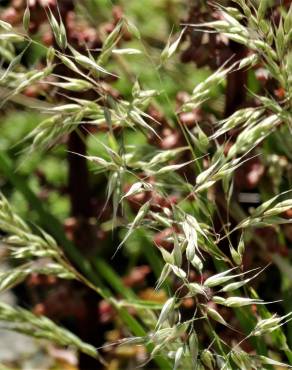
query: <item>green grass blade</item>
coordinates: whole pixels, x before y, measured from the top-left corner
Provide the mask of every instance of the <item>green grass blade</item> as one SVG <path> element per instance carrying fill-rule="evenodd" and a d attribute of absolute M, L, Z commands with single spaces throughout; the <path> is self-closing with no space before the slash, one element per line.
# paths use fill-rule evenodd
<path fill-rule="evenodd" d="M 22 194 L 30 205 L 37 213 L 39 218 L 40 224 L 46 228 L 64 249 L 69 258 L 91 282 L 95 284 L 97 292 L 104 298 L 110 300 L 111 298 L 111 294 L 109 290 L 105 288 L 99 275 L 93 270 L 91 264 L 82 255 L 72 242 L 67 239 L 65 235 L 62 227 L 57 219 L 47 211 L 45 209 L 42 203 L 31 190 L 22 176 L 14 172 L 14 168 L 12 162 L 6 153 L 0 151 L 0 170 L 17 190 Z M 134 335 L 139 336 L 146 336 L 146 332 L 136 319 L 129 314 L 127 310 L 122 307 L 116 307 L 123 322 Z M 119 277 L 112 272 L 109 266 L 107 266 L 106 262 L 100 261 L 98 266 L 102 267 L 101 272 L 103 272 L 105 280 L 110 281 L 114 276 L 114 282 L 112 283 L 116 290 L 121 292 L 127 290 L 127 294 L 128 298 L 133 298 L 135 294 L 125 287 Z M 166 370 L 171 369 L 170 363 L 165 359 L 161 357 L 155 357 L 154 360 L 161 369 L 162 370 Z M 150 354 L 153 349 L 153 346 L 148 345 L 147 348 Z"/>

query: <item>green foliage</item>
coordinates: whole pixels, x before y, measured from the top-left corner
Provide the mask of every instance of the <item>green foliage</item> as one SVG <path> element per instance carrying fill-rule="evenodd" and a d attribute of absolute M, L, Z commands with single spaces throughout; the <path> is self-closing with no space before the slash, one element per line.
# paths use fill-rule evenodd
<path fill-rule="evenodd" d="M 30 174 L 29 183 L 34 181 L 32 173 L 40 159 L 49 184 L 58 188 L 65 185 L 65 154 L 63 140 L 74 132 L 85 142 L 83 127 L 89 125 L 87 153 L 69 151 L 69 155 L 87 161 L 92 173 L 92 184 L 102 187 L 103 207 L 112 211 L 109 219 L 98 221 L 101 232 L 113 232 L 120 237 L 109 252 L 117 259 L 127 256 L 132 264 L 143 254 L 157 279 L 156 289 L 165 289 L 169 297 L 162 304 L 140 299 L 134 290 L 126 286 L 118 274 L 101 256 L 85 256 L 65 237 L 61 226 L 52 214 L 61 218 L 69 215 L 68 199 L 59 196 L 58 191 L 52 192 L 48 201 L 49 212 L 38 200 L 4 154 L 0 158 L 0 169 L 17 190 L 22 193 L 36 213 L 36 219 L 52 236 L 17 215 L 2 194 L 0 202 L 0 228 L 11 259 L 15 265 L 11 270 L 0 274 L 0 292 L 11 288 L 34 273 L 79 281 L 112 304 L 130 333 L 125 343 L 141 342 L 148 351 L 148 360 L 154 360 L 161 369 L 256 369 L 268 369 L 279 366 L 292 368 L 291 343 L 291 305 L 286 305 L 288 312 L 280 315 L 270 313 L 268 304 L 275 303 L 259 298 L 252 285 L 253 280 L 264 273 L 264 266 L 245 270 L 246 243 L 250 237 L 278 267 L 284 277 L 283 290 L 287 292 L 287 277 L 290 273 L 290 264 L 266 250 L 265 240 L 255 232 L 264 227 L 272 227 L 284 239 L 280 226 L 291 224 L 291 216 L 285 216 L 292 209 L 291 190 L 287 184 L 282 185 L 281 175 L 274 182 L 274 189 L 266 193 L 261 204 L 246 215 L 234 199 L 234 180 L 238 169 L 261 153 L 273 153 L 272 147 L 291 160 L 288 135 L 291 131 L 292 70 L 291 55 L 291 9 L 281 11 L 278 25 L 264 17 L 268 9 L 265 2 L 248 3 L 238 0 L 237 7 L 216 7 L 221 19 L 187 25 L 172 36 L 166 21 L 159 29 L 158 37 L 164 40 L 161 48 L 147 47 L 143 40 L 149 38 L 166 2 L 143 1 L 145 9 L 133 3 L 108 35 L 102 38 L 103 45 L 98 56 L 90 49 L 81 51 L 72 46 L 62 19 L 49 10 L 48 16 L 55 43 L 48 51 L 45 66 L 26 68 L 21 62 L 16 46 L 22 44 L 24 49 L 32 44 L 40 47 L 40 43 L 29 35 L 30 13 L 26 9 L 23 20 L 24 32 L 1 22 L 0 41 L 7 67 L 1 70 L 0 84 L 4 93 L 2 104 L 18 103 L 28 87 L 46 84 L 55 91 L 62 91 L 62 98 L 44 91 L 45 102 L 34 111 L 36 101 L 31 99 L 23 118 L 14 112 L 3 125 L 6 135 L 0 142 L 1 148 L 15 154 L 11 144 L 23 149 L 16 162 L 21 172 Z M 202 70 L 193 78 L 189 68 L 178 63 L 177 55 L 185 34 L 190 27 L 195 32 L 214 32 L 245 47 L 250 52 L 238 60 L 228 60 L 213 72 Z M 0 303 L 0 321 L 13 324 L 9 328 L 65 346 L 74 345 L 77 349 L 94 357 L 100 357 L 94 348 L 43 316 L 39 317 L 24 309 Z M 251 82 L 251 95 L 257 104 L 238 108 L 226 118 L 216 108 L 229 77 L 243 70 L 253 70 L 259 63 L 285 96 L 277 100 Z M 208 112 L 211 129 L 203 130 L 197 122 L 190 129 L 182 120 L 183 114 Z M 239 339 L 227 342 L 221 334 L 221 327 L 235 332 L 241 330 Z M 219 230 L 214 224 L 221 205 L 228 215 Z M 157 242 L 156 234 L 168 230 L 165 241 L 171 248 L 165 248 Z M 224 318 L 222 306 L 244 327 L 240 328 Z M 103 1 L 95 1 L 80 9 L 81 13 L 100 7 Z M 131 34 L 132 41 L 120 48 L 124 28 Z M 139 32 L 131 18 L 133 13 L 138 20 L 149 20 Z M 184 88 L 188 94 L 180 105 L 175 102 L 175 95 Z M 164 144 L 173 132 L 180 133 L 174 145 Z M 193 302 L 191 314 L 185 315 L 184 302 L 189 299 Z M 113 92 L 106 83 L 107 79 L 114 79 L 118 93 Z M 8 123 L 13 121 L 24 125 L 18 130 L 13 130 Z M 254 352 L 245 350 L 245 342 L 251 342 Z M 166 136 L 163 130 L 163 119 L 169 122 Z M 136 310 L 133 318 L 126 309 L 130 306 Z M 161 256 L 151 250 L 158 245 Z M 70 76 L 62 75 L 62 69 L 69 71 Z M 227 151 L 225 137 L 231 140 Z M 217 269 L 210 276 L 210 265 Z M 227 242 L 228 249 L 222 247 L 222 241 Z M 171 196 L 176 196 L 178 200 L 170 202 Z M 220 201 L 215 196 L 221 190 Z M 284 327 L 289 327 L 287 339 Z M 269 350 L 277 352 L 275 359 Z M 151 108 L 159 113 L 151 115 Z"/>

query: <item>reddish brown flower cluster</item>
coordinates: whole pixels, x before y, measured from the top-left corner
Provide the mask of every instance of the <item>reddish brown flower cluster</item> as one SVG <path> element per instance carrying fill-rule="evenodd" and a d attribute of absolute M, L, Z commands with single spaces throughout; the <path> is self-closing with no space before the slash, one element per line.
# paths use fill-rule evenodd
<path fill-rule="evenodd" d="M 153 125 L 153 121 L 151 121 L 151 124 L 159 136 L 159 138 L 155 135 L 151 133 L 148 139 L 149 143 L 161 149 L 166 150 L 176 148 L 182 146 L 184 142 L 183 136 L 180 130 L 171 126 L 166 117 L 157 109 L 151 105 L 148 109 L 148 114 L 156 121 L 160 123 Z"/>
<path fill-rule="evenodd" d="M 208 66 L 213 69 L 216 69 L 221 66 L 225 62 L 232 57 L 233 53 L 232 49 L 231 49 L 229 40 L 225 36 L 214 33 L 204 33 L 193 28 L 188 28 L 185 34 L 185 38 L 189 40 L 189 47 L 182 53 L 181 58 L 182 62 L 186 63 L 191 62 L 195 62 L 198 67 Z M 196 0 L 192 6 L 189 12 L 188 18 L 184 20 L 184 23 L 189 24 L 197 24 L 220 19 L 221 16 L 219 11 L 214 8 L 206 2 Z M 224 3 L 228 3 L 225 0 Z"/>
<path fill-rule="evenodd" d="M 148 201 L 150 201 L 150 209 L 155 212 L 159 212 L 164 208 L 170 208 L 177 203 L 178 199 L 176 195 L 170 195 L 166 197 L 162 196 L 155 190 L 149 191 L 143 191 L 136 194 L 130 195 L 127 197 L 127 201 L 128 201 L 131 208 L 136 213 L 141 207 L 144 204 Z M 154 185 L 156 181 L 154 177 L 150 177 L 146 179 L 148 183 Z M 125 195 L 129 190 L 131 186 L 127 184 L 124 189 Z M 144 174 L 140 174 L 140 178 L 145 177 Z"/>
<path fill-rule="evenodd" d="M 265 172 L 265 168 L 263 164 L 260 159 L 261 158 L 256 157 L 250 159 L 237 169 L 235 173 L 235 184 L 237 189 L 240 190 L 251 190 L 256 188 L 257 187 Z"/>

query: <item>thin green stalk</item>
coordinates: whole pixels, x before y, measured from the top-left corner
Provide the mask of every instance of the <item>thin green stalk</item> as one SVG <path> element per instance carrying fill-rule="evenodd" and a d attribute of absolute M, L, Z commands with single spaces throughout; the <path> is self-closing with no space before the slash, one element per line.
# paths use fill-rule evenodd
<path fill-rule="evenodd" d="M 234 311 L 239 322 L 241 327 L 247 336 L 250 333 L 254 328 L 256 321 L 253 314 L 251 312 L 250 308 L 244 307 L 246 308 L 235 308 Z M 254 348 L 256 348 L 257 352 L 258 353 L 262 355 L 267 355 L 267 347 L 265 343 L 262 338 L 258 337 L 254 337 L 249 339 Z M 218 272 L 226 271 L 228 268 L 226 264 L 222 261 L 214 260 L 215 267 Z M 237 296 L 240 296 L 239 292 L 237 292 Z"/>
<path fill-rule="evenodd" d="M 91 264 L 85 259 L 72 242 L 67 239 L 59 222 L 55 217 L 45 210 L 41 202 L 31 190 L 24 178 L 15 172 L 11 161 L 6 153 L 0 151 L 0 170 L 9 180 L 18 191 L 22 193 L 25 198 L 30 205 L 37 213 L 40 221 L 64 249 L 69 258 L 80 270 L 88 279 L 83 277 L 78 273 L 78 278 L 105 299 L 112 301 L 110 291 L 104 287 L 99 275 L 93 270 Z M 138 322 L 135 318 L 130 315 L 127 310 L 115 304 L 121 318 L 124 323 L 134 335 L 145 337 L 146 333 L 142 326 Z M 167 360 L 161 357 L 155 357 L 154 360 L 162 370 L 170 370 L 171 366 Z M 104 267 L 99 271 L 105 273 L 105 280 L 109 282 L 113 275 L 108 275 L 109 269 L 105 269 L 106 265 L 106 262 L 101 263 Z M 123 290 L 123 284 L 121 281 L 114 287 Z M 147 348 L 150 354 L 153 349 L 153 345 L 148 345 Z M 118 282 L 118 277 L 116 277 L 115 282 Z"/>
<path fill-rule="evenodd" d="M 134 292 L 123 284 L 123 282 L 120 278 L 110 266 L 102 259 L 98 257 L 93 262 L 93 264 L 96 269 L 99 273 L 112 288 L 115 291 L 120 294 L 124 297 L 128 299 L 137 298 Z"/>
<path fill-rule="evenodd" d="M 292 352 L 288 346 L 286 336 L 283 330 L 280 328 L 270 334 L 274 342 L 278 346 L 283 346 L 284 342 L 286 345 L 283 349 L 288 360 L 290 365 L 292 365 Z M 245 218 L 246 218 L 246 214 L 238 204 L 233 202 L 230 206 L 230 213 L 233 218 L 238 222 Z M 263 305 L 259 307 L 259 310 L 265 319 L 272 316 L 268 309 Z M 265 245 L 262 239 L 257 235 L 253 234 L 253 238 L 256 243 L 265 251 Z M 243 325 L 245 323 L 245 319 L 243 315 L 239 312 L 239 320 L 241 320 Z M 258 297 L 257 293 L 253 290 L 252 291 L 253 295 L 256 299 Z M 290 329 L 291 327 L 292 323 L 288 322 L 287 324 Z M 237 309 L 236 311 L 243 311 L 243 309 Z M 269 256 L 274 260 L 274 255 Z M 252 338 L 250 340 L 252 341 L 256 338 Z M 241 315 L 241 319 L 240 318 Z"/>
<path fill-rule="evenodd" d="M 74 244 L 67 239 L 65 235 L 62 227 L 56 218 L 48 212 L 47 212 L 42 203 L 31 190 L 22 176 L 14 172 L 14 168 L 12 162 L 6 153 L 0 151 L 0 170 L 17 190 L 20 191 L 27 201 L 30 206 L 37 212 L 41 224 L 55 237 L 59 244 L 63 247 L 65 252 L 73 263 L 89 278 L 98 285 L 100 284 L 100 280 L 92 269 L 89 262 L 88 262 L 74 245 Z"/>

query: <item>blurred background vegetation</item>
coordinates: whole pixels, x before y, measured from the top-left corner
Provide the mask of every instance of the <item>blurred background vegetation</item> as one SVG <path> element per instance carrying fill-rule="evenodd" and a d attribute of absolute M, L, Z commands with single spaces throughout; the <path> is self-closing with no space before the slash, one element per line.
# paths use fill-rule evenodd
<path fill-rule="evenodd" d="M 46 117 L 45 108 L 66 97 L 67 92 L 59 91 L 45 84 L 37 84 L 27 88 L 21 96 L 17 95 L 1 106 L 0 121 L 0 182 L 1 190 L 18 214 L 32 225 L 37 224 L 60 240 L 62 233 L 77 246 L 83 258 L 90 261 L 101 283 L 112 296 L 145 300 L 161 306 L 167 298 L 167 290 L 153 288 L 162 266 L 161 256 L 155 245 L 168 246 L 164 240 L 168 232 L 153 230 L 153 234 L 145 234 L 143 230 L 137 230 L 125 243 L 118 256 L 111 258 L 126 232 L 123 228 L 112 229 L 112 202 L 107 200 L 107 173 L 98 171 L 93 163 L 78 158 L 69 151 L 106 158 L 108 154 L 102 143 L 108 143 L 107 131 L 88 125 L 76 135 L 66 135 L 51 150 L 27 152 L 27 142 L 23 139 Z M 168 0 L 111 1 L 107 0 L 59 0 L 60 13 L 66 24 L 69 42 L 81 50 L 87 47 L 97 53 L 106 37 L 122 17 L 129 19 L 137 28 L 138 37 L 134 37 L 124 28 L 118 47 L 138 49 L 143 53 L 130 55 L 117 54 L 108 61 L 107 69 L 119 75 L 118 79 L 105 77 L 104 87 L 115 97 L 131 100 L 133 83 L 138 79 L 144 90 L 156 89 L 159 93 L 148 113 L 162 123 L 161 134 L 163 140 L 160 149 L 172 149 L 181 144 L 181 133 L 176 121 L 176 109 L 195 86 L 206 78 L 232 56 L 241 57 L 243 50 L 227 40 L 201 40 L 197 31 L 187 30 L 176 54 L 165 65 L 161 66 L 161 53 L 169 39 L 178 34 L 184 22 L 197 23 L 212 18 L 212 11 L 206 1 Z M 83 339 L 98 347 L 129 335 L 127 327 L 107 301 L 100 298 L 78 283 L 65 282 L 53 277 L 34 274 L 21 284 L 1 297 L 4 301 L 15 302 L 40 314 L 44 314 L 76 333 Z M 291 188 L 292 176 L 292 137 L 287 127 L 283 126 L 269 137 L 260 148 L 261 154 L 244 164 L 235 174 L 234 198 L 240 211 L 245 212 L 276 194 Z M 261 250 L 250 237 L 245 258 L 246 269 L 273 263 L 255 284 L 260 297 L 270 300 L 285 299 L 274 307 L 280 313 L 288 312 L 292 309 L 291 291 L 292 268 L 290 261 L 292 237 L 292 226 L 288 224 L 277 228 L 257 229 L 258 233 L 264 242 Z M 240 108 L 256 105 L 255 94 L 265 90 L 276 99 L 283 93 L 261 64 L 243 74 L 237 74 L 219 84 L 211 94 L 211 99 L 200 109 L 180 117 L 182 123 L 188 127 L 199 121 L 203 131 L 208 134 L 213 123 Z M 79 361 L 73 349 L 64 350 L 17 335 L 13 336 L 6 331 L 0 331 L 0 362 L 13 369 L 98 369 L 104 366 L 91 363 L 87 356 L 81 356 Z M 31 14 L 30 35 L 46 47 L 33 43 L 25 50 L 21 62 L 25 68 L 32 69 L 42 65 L 53 39 L 43 8 L 49 4 L 52 8 L 57 6 L 55 0 L 28 0 Z M 134 369 L 146 359 L 145 348 L 129 345 L 121 347 L 110 347 L 104 351 L 109 361 L 108 370 Z M 156 144 L 154 138 L 149 139 L 139 131 L 129 130 L 119 137 L 119 145 L 132 145 L 147 157 Z M 21 28 L 26 0 L 2 1 L 0 3 L 0 18 Z M 6 48 L 5 42 L 0 40 L 1 75 L 16 54 L 24 50 L 26 44 L 19 42 L 10 50 Z M 269 16 L 275 19 L 282 10 L 277 1 L 269 1 Z M 130 199 L 124 210 L 131 218 L 137 211 L 135 204 L 141 200 Z M 5 245 L 0 250 L 3 271 L 10 268 L 5 257 Z M 287 331 L 288 342 L 292 346 L 292 327 L 289 323 Z M 227 330 L 222 334 L 228 342 L 235 334 Z M 185 311 L 194 310 L 193 302 L 185 301 Z M 0 97 L 5 98 L 7 87 L 0 85 Z M 126 178 L 123 184 L 123 192 L 130 188 Z M 210 275 L 215 266 L 209 265 Z M 221 219 L 214 213 L 215 222 Z M 221 1 L 222 5 L 228 5 L 229 1 Z M 186 201 L 183 207 L 191 207 Z M 73 97 L 83 97 L 75 93 Z M 226 316 L 227 321 L 234 318 Z"/>

